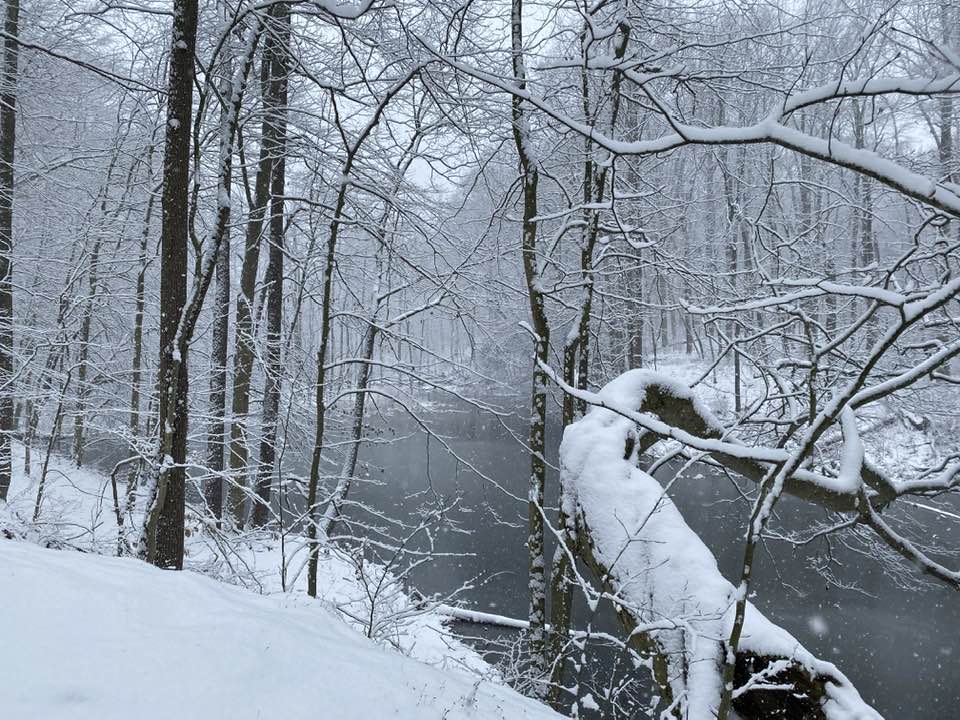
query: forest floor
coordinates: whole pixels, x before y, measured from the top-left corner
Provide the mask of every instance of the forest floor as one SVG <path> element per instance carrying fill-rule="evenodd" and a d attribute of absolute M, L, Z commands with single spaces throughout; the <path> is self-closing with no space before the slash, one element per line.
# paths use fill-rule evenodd
<path fill-rule="evenodd" d="M 32 478 L 23 474 L 23 447 L 14 445 L 14 480 L 8 503 L 0 508 L 0 585 L 6 598 L 0 618 L 0 697 L 5 717 L 46 719 L 135 717 L 236 718 L 539 718 L 556 717 L 551 711 L 501 685 L 497 671 L 449 632 L 440 607 L 411 599 L 392 575 L 341 550 L 326 548 L 321 555 L 316 601 L 305 594 L 302 541 L 295 537 L 284 542 L 267 533 L 252 533 L 227 543 L 224 536 L 195 524 L 188 528 L 186 573 L 163 572 L 134 559 L 104 556 L 116 555 L 118 532 L 109 477 L 51 456 L 40 515 L 33 521 L 40 465 L 35 456 Z M 290 567 L 289 578 L 281 578 L 280 567 Z"/>

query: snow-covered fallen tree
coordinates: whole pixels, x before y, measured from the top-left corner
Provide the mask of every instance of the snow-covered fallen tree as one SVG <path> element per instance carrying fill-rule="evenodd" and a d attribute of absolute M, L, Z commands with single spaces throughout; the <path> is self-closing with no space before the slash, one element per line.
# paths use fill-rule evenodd
<path fill-rule="evenodd" d="M 661 484 L 636 466 L 641 445 L 637 422 L 611 406 L 636 412 L 685 413 L 691 416 L 677 425 L 701 424 L 701 438 L 720 427 L 687 387 L 655 372 L 633 370 L 610 382 L 597 396 L 602 405 L 593 407 L 582 419 L 566 428 L 560 451 L 563 503 L 575 529 L 575 550 L 596 575 L 604 589 L 616 602 L 617 610 L 635 649 L 650 658 L 656 682 L 675 715 L 693 720 L 715 717 L 721 696 L 727 642 L 734 619 L 737 589 L 720 574 L 713 554 L 687 524 Z M 804 718 L 834 720 L 867 720 L 881 717 L 864 702 L 848 679 L 832 664 L 815 658 L 791 635 L 768 619 L 749 602 L 737 653 L 733 694 L 735 710 L 744 718 Z M 755 462 L 746 448 L 730 455 L 741 463 Z"/>

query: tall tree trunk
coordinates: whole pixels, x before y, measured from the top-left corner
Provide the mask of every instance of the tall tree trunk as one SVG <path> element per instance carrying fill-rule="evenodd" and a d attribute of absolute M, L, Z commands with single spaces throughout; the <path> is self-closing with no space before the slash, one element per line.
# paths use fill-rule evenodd
<path fill-rule="evenodd" d="M 263 224 L 269 200 L 273 161 L 277 156 L 279 93 L 281 80 L 274 68 L 277 57 L 277 41 L 274 32 L 269 32 L 264 42 L 260 75 L 264 114 L 261 126 L 261 140 L 253 201 L 248 220 L 235 317 L 235 342 L 229 462 L 230 482 L 228 493 L 229 516 L 237 527 L 242 527 L 245 520 L 245 489 L 248 467 L 247 418 L 249 411 L 250 382 L 254 359 L 255 341 L 253 309 Z M 280 5 L 270 12 L 275 13 Z"/>
<path fill-rule="evenodd" d="M 184 535 L 183 531 L 186 429 L 188 350 L 208 289 L 212 283 L 220 248 L 231 216 L 231 200 L 229 190 L 235 141 L 243 92 L 263 26 L 258 18 L 249 32 L 241 64 L 233 82 L 226 122 L 221 124 L 216 216 L 208 243 L 209 250 L 194 283 L 189 305 L 183 302 L 169 342 L 164 344 L 165 307 L 161 301 L 161 360 L 158 398 L 159 434 L 155 472 L 151 479 L 144 525 L 138 550 L 149 561 L 164 567 L 182 568 Z M 185 119 L 189 119 L 192 92 L 179 87 L 177 82 L 184 80 L 183 67 L 174 70 L 185 58 L 177 57 L 171 65 L 170 100 L 167 113 L 174 116 L 167 123 L 168 157 L 176 158 L 172 172 L 176 181 L 184 180 L 174 197 L 175 218 L 185 231 L 189 229 L 188 200 L 189 138 L 185 124 L 178 122 L 174 110 L 179 109 Z M 191 0 L 178 1 L 175 11 L 173 42 L 175 50 L 188 49 L 190 81 L 193 73 L 192 59 L 196 38 L 196 2 Z M 186 283 L 186 232 L 172 254 L 182 262 L 182 283 Z M 166 242 L 167 215 L 165 203 L 163 237 Z M 165 181 L 169 163 L 165 160 Z M 177 229 L 178 223 L 170 222 L 172 229 Z M 176 134 L 177 129 L 185 129 L 183 134 Z M 161 279 L 166 280 L 162 266 Z M 168 190 L 165 182 L 164 200 Z"/>
<path fill-rule="evenodd" d="M 18 60 L 19 0 L 7 0 L 4 27 L 5 32 L 2 85 L 0 92 L 0 501 L 6 500 L 11 481 L 11 443 L 10 434 L 14 428 L 13 376 L 14 364 L 12 261 L 13 239 L 12 235 Z"/>
<path fill-rule="evenodd" d="M 277 81 L 276 156 L 272 165 L 271 181 L 269 261 L 265 276 L 267 290 L 266 311 L 266 354 L 265 377 L 262 417 L 262 434 L 255 490 L 257 498 L 252 510 L 252 523 L 254 527 L 262 527 L 268 523 L 271 495 L 271 487 L 276 454 L 279 405 L 282 377 L 282 332 L 284 253 L 284 215 L 286 122 L 289 26 L 289 9 L 283 5 L 278 5 L 276 33 L 277 48 L 273 71 Z"/>
<path fill-rule="evenodd" d="M 151 221 L 156 197 L 156 193 L 151 189 L 145 213 L 139 248 L 139 269 L 136 282 L 135 297 L 135 309 L 133 333 L 133 352 L 131 372 L 131 386 L 129 424 L 130 442 L 136 447 L 137 440 L 140 436 L 140 408 L 142 388 L 143 342 L 144 319 L 146 298 L 145 293 L 145 280 L 149 261 L 148 255 Z M 134 463 L 128 471 L 126 486 L 126 511 L 128 512 L 134 507 L 136 489 L 141 463 Z M 154 145 L 148 148 L 147 167 L 152 168 Z"/>
<path fill-rule="evenodd" d="M 174 0 L 172 37 L 169 66 L 168 96 L 162 192 L 160 317 L 158 381 L 158 418 L 159 432 L 169 446 L 161 458 L 162 490 L 155 499 L 159 512 L 156 522 L 153 557 L 149 558 L 157 567 L 182 569 L 184 536 L 185 466 L 188 423 L 187 412 L 188 378 L 186 348 L 178 331 L 186 303 L 188 247 L 188 206 L 192 104 L 198 7 L 197 0 Z"/>
<path fill-rule="evenodd" d="M 218 529 L 221 524 L 223 508 L 223 474 L 226 445 L 226 397 L 231 283 L 230 276 L 230 230 L 228 225 L 224 230 L 216 260 L 215 273 L 215 292 L 211 336 L 211 372 L 209 392 L 210 414 L 211 419 L 206 442 L 207 466 L 210 476 L 204 484 L 204 499 L 207 511 L 213 513 Z M 226 58 L 220 84 L 220 96 L 228 99 L 232 88 L 232 58 Z M 222 126 L 229 122 L 230 105 L 225 101 L 221 108 L 220 122 Z M 225 179 L 225 189 L 228 195 L 231 191 L 232 177 Z"/>
<path fill-rule="evenodd" d="M 324 439 L 326 406 L 325 402 L 326 362 L 330 337 L 332 292 L 333 278 L 336 259 L 336 248 L 348 186 L 346 179 L 352 167 L 353 155 L 349 154 L 345 165 L 343 179 L 339 189 L 333 218 L 328 236 L 324 269 L 321 305 L 321 332 L 317 358 L 317 374 L 315 388 L 316 425 L 307 498 L 308 538 L 308 563 L 307 592 L 312 597 L 316 597 L 319 553 L 318 530 L 318 498 L 320 467 Z"/>
<path fill-rule="evenodd" d="M 512 95 L 513 135 L 518 156 L 522 182 L 523 208 L 522 239 L 522 258 L 531 316 L 531 328 L 534 335 L 534 352 L 531 387 L 531 411 L 528 442 L 531 462 L 528 493 L 528 541 L 529 642 L 535 686 L 541 696 L 545 692 L 541 682 L 546 675 L 548 666 L 546 636 L 546 585 L 544 551 L 544 524 L 543 513 L 546 467 L 545 461 L 546 391 L 548 378 L 540 363 L 549 362 L 549 330 L 537 252 L 537 218 L 539 169 L 533 150 L 529 124 L 522 101 L 517 95 Z M 527 87 L 523 45 L 522 0 L 512 0 L 511 13 L 512 66 L 515 82 L 522 91 Z"/>

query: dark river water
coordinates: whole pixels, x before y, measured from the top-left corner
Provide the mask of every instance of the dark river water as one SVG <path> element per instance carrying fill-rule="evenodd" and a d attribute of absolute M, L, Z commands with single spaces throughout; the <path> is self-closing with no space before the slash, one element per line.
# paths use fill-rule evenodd
<path fill-rule="evenodd" d="M 834 543 L 831 570 L 846 588 L 827 582 L 814 566 L 826 556 L 824 543 L 797 548 L 782 542 L 768 542 L 754 577 L 755 604 L 773 620 L 781 624 L 817 656 L 835 663 L 853 682 L 863 697 L 889 720 L 960 719 L 960 595 L 944 586 L 928 585 L 917 590 L 898 587 L 876 561 Z M 446 450 L 436 438 L 429 439 L 401 415 L 373 433 L 379 443 L 365 445 L 360 456 L 370 480 L 357 486 L 352 498 L 398 517 L 408 516 L 425 502 L 459 497 L 466 512 L 450 512 L 458 528 L 441 530 L 435 543 L 438 551 L 463 554 L 455 558 L 440 558 L 416 571 L 413 583 L 426 594 L 451 592 L 467 582 L 475 586 L 464 598 L 471 608 L 521 618 L 527 613 L 525 538 L 526 505 L 484 480 Z M 738 574 L 742 557 L 741 537 L 749 510 L 727 478 L 705 467 L 691 469 L 671 488 L 671 495 L 687 520 L 716 555 L 721 569 L 728 578 Z M 456 454 L 516 496 L 525 497 L 529 462 L 522 446 L 494 419 L 478 411 L 447 409 L 432 425 Z M 816 511 L 785 497 L 778 506 L 781 528 L 795 528 L 818 516 Z M 928 513 L 922 518 L 946 547 L 960 547 L 960 522 Z M 609 609 L 594 620 L 593 629 L 616 630 L 614 615 Z M 554 464 L 560 433 L 555 426 L 548 435 Z M 556 498 L 556 475 L 552 472 L 548 498 Z M 509 424 L 520 430 L 523 424 L 515 420 Z"/>

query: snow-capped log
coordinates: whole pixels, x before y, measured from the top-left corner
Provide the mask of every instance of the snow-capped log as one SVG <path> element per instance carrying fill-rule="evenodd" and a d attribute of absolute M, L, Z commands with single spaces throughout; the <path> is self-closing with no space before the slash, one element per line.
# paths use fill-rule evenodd
<path fill-rule="evenodd" d="M 713 555 L 686 522 L 659 482 L 636 466 L 639 447 L 636 421 L 604 406 L 594 406 L 582 419 L 566 428 L 560 450 L 562 500 L 577 525 L 577 551 L 616 602 L 618 613 L 635 648 L 651 658 L 655 679 L 676 716 L 693 720 L 715 717 L 720 698 L 726 645 L 738 592 L 720 573 Z M 781 717 L 824 720 L 872 720 L 881 717 L 861 699 L 851 682 L 833 665 L 815 658 L 795 639 L 749 603 L 738 653 L 734 707 L 743 719 Z M 669 396 L 681 401 L 673 406 L 709 422 L 710 414 L 698 405 L 689 388 L 655 373 L 634 370 L 605 385 L 598 398 L 606 402 L 647 412 L 655 411 L 648 402 L 652 398 L 667 408 Z M 673 626 L 664 630 L 664 620 Z"/>
<path fill-rule="evenodd" d="M 684 383 L 675 381 L 661 373 L 645 370 L 629 371 L 608 385 L 622 388 L 633 387 L 633 393 L 622 391 L 618 395 L 593 393 L 568 386 L 547 366 L 547 373 L 564 391 L 585 400 L 588 404 L 605 408 L 617 414 L 635 419 L 640 431 L 632 437 L 637 446 L 637 454 L 641 455 L 660 439 L 674 439 L 697 451 L 708 454 L 718 464 L 756 483 L 762 480 L 771 464 L 783 462 L 790 454 L 782 448 L 750 447 L 725 434 L 723 426 Z M 861 484 L 852 485 L 847 478 L 832 477 L 805 468 L 788 477 L 783 492 L 835 512 L 858 512 Z M 864 458 L 860 478 L 867 487 L 875 508 L 881 509 L 898 496 L 896 485 L 870 462 Z"/>

